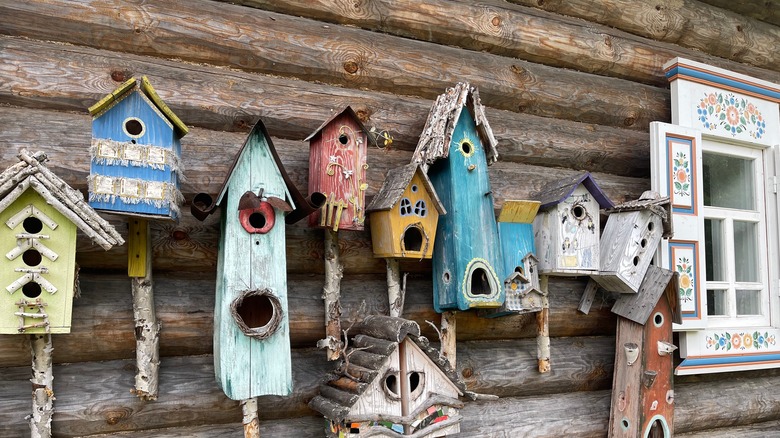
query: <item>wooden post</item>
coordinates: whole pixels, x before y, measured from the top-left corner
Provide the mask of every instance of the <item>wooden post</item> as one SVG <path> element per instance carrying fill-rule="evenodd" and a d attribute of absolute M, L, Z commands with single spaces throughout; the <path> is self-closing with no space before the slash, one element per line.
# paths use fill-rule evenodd
<path fill-rule="evenodd" d="M 578 307 L 578 311 L 584 314 L 588 314 L 593 302 L 595 298 L 596 293 L 598 289 L 598 283 L 590 277 L 582 296 Z"/>
<path fill-rule="evenodd" d="M 399 262 L 397 259 L 391 258 L 386 258 L 387 270 L 387 279 L 389 306 L 389 315 L 395 317 L 402 317 L 405 298 L 405 284 L 402 288 L 401 282 Z"/>
<path fill-rule="evenodd" d="M 248 399 L 242 400 L 240 404 L 242 408 L 244 433 L 244 438 L 259 438 L 260 436 L 257 398 L 255 397 Z"/>
<path fill-rule="evenodd" d="M 340 318 L 341 314 L 340 297 L 340 282 L 343 276 L 343 267 L 341 263 L 339 255 L 338 236 L 337 232 L 329 228 L 324 230 L 325 236 L 325 282 L 323 290 L 323 298 L 325 302 L 325 312 L 326 338 L 318 342 L 318 348 L 327 348 L 327 359 L 331 361 L 339 359 L 342 345 L 341 340 L 341 329 Z"/>
<path fill-rule="evenodd" d="M 410 413 L 410 392 L 408 376 L 409 374 L 407 359 L 406 345 L 404 340 L 401 340 L 398 345 L 399 363 L 399 382 L 400 390 L 401 412 L 402 417 L 407 417 Z M 411 426 L 407 424 L 404 424 L 404 434 L 411 434 Z"/>
<path fill-rule="evenodd" d="M 145 400 L 156 400 L 158 395 L 159 345 L 159 333 L 161 326 L 156 317 L 154 303 L 152 275 L 152 257 L 151 240 L 149 224 L 148 220 L 131 218 L 129 222 L 128 245 L 128 273 L 131 277 L 131 286 L 133 298 L 133 309 L 135 325 L 136 349 L 136 365 L 135 388 L 131 391 L 139 397 Z"/>
<path fill-rule="evenodd" d="M 456 366 L 456 353 L 457 349 L 456 340 L 456 311 L 444 311 L 441 316 L 441 339 L 440 337 L 442 355 L 448 360 L 454 369 Z"/>
<path fill-rule="evenodd" d="M 550 361 L 550 348 L 549 323 L 548 276 L 543 274 L 540 278 L 540 288 L 543 293 L 543 307 L 541 311 L 536 314 L 537 326 L 537 349 L 538 369 L 540 373 L 544 373 L 549 372 L 551 368 Z"/>
<path fill-rule="evenodd" d="M 52 346 L 50 334 L 31 335 L 32 367 L 32 414 L 30 418 L 31 438 L 51 438 L 51 421 L 54 410 L 53 405 L 54 395 L 53 391 Z"/>

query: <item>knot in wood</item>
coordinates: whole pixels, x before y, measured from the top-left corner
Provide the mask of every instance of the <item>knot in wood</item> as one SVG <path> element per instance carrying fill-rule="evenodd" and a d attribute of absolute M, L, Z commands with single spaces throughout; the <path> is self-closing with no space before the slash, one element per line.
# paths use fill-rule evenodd
<path fill-rule="evenodd" d="M 113 409 L 105 412 L 106 423 L 109 425 L 115 425 L 127 418 L 129 418 L 131 414 L 130 410 L 119 408 Z"/>
<path fill-rule="evenodd" d="M 111 71 L 110 75 L 112 80 L 116 82 L 120 82 L 120 83 L 124 82 L 133 75 L 129 72 L 127 71 L 113 70 L 115 71 Z"/>
<path fill-rule="evenodd" d="M 473 376 L 473 369 L 471 368 L 464 368 L 462 371 L 462 376 L 465 378 L 469 378 Z"/>
<path fill-rule="evenodd" d="M 500 26 L 502 21 L 501 17 L 499 16 L 494 16 L 491 21 L 491 24 L 496 27 Z"/>
<path fill-rule="evenodd" d="M 348 61 L 344 63 L 343 67 L 347 73 L 352 74 L 356 74 L 359 68 L 359 66 L 356 62 L 352 61 Z"/>
<path fill-rule="evenodd" d="M 634 116 L 628 116 L 630 117 L 626 117 L 623 122 L 624 126 L 629 127 L 634 125 L 636 121 L 636 117 Z"/>
<path fill-rule="evenodd" d="M 179 241 L 183 240 L 188 238 L 188 234 L 185 231 L 181 230 L 174 230 L 171 235 L 174 240 Z"/>

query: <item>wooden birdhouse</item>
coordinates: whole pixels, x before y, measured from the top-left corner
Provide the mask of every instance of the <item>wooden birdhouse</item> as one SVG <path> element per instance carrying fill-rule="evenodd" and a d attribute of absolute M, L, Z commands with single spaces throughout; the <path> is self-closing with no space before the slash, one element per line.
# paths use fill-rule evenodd
<path fill-rule="evenodd" d="M 214 203 L 208 195 L 199 194 L 193 202 L 193 214 L 202 219 L 217 207 L 221 207 L 221 230 L 217 271 L 217 282 L 215 306 L 214 347 L 215 374 L 218 382 L 229 399 L 244 400 L 261 395 L 290 395 L 292 384 L 288 314 L 285 246 L 285 215 L 297 207 L 302 209 L 305 202 L 290 181 L 262 122 L 258 120 L 238 154 Z"/>
<path fill-rule="evenodd" d="M 534 222 L 535 243 L 539 260 L 539 267 L 542 274 L 569 275 L 585 275 L 596 274 L 599 270 L 600 215 L 598 210 L 613 207 L 612 203 L 598 186 L 590 173 L 586 172 L 548 183 L 532 197 L 541 202 L 540 211 Z"/>
<path fill-rule="evenodd" d="M 646 191 L 638 200 L 626 202 L 605 211 L 609 214 L 600 244 L 600 272 L 592 277 L 605 289 L 613 292 L 634 293 L 638 291 L 647 270 L 662 238 L 670 238 L 672 234 L 671 223 L 671 207 L 668 197 L 661 198 L 656 192 Z"/>
<path fill-rule="evenodd" d="M 179 206 L 183 199 L 179 189 L 181 166 L 180 161 L 181 149 L 180 138 L 187 134 L 188 129 L 160 98 L 145 76 L 140 80 L 132 78 L 90 108 L 89 112 L 93 117 L 92 128 L 91 161 L 89 181 L 89 202 L 93 208 L 107 212 L 145 217 L 177 219 L 179 215 Z"/>
<path fill-rule="evenodd" d="M 0 296 L 0 334 L 70 333 L 71 313 L 77 277 L 75 259 L 77 229 L 81 231 L 106 250 L 124 242 L 121 236 L 86 203 L 81 194 L 45 167 L 46 156 L 42 151 L 30 155 L 23 149 L 18 156 L 21 161 L 0 173 L 0 223 L 4 231 L 0 235 L 0 251 L 4 256 L 0 262 L 0 284 L 5 289 Z"/>
<path fill-rule="evenodd" d="M 344 110 L 330 118 L 303 141 L 310 141 L 308 194 L 321 194 L 326 200 L 320 211 L 310 215 L 309 226 L 331 228 L 335 231 L 342 230 L 363 230 L 365 218 L 365 191 L 368 186 L 366 180 L 368 135 L 365 128 L 351 107 L 347 106 Z"/>
<path fill-rule="evenodd" d="M 439 216 L 446 213 L 430 181 L 418 164 L 413 163 L 389 171 L 381 188 L 367 208 L 371 222 L 371 235 L 375 257 L 389 258 L 428 259 L 432 256 Z"/>
<path fill-rule="evenodd" d="M 352 329 L 350 335 L 352 348 L 345 351 L 342 363 L 336 371 L 333 379 L 320 387 L 320 393 L 310 401 L 309 406 L 324 415 L 329 422 L 326 428 L 326 437 L 406 436 L 423 437 L 438 437 L 459 433 L 463 403 L 457 398 L 466 394 L 466 389 L 458 374 L 446 359 L 440 356 L 438 349 L 432 348 L 426 338 L 421 336 L 418 324 L 413 321 L 387 316 L 371 315 Z"/>
<path fill-rule="evenodd" d="M 674 272 L 650 265 L 637 294 L 622 294 L 611 310 L 618 315 L 612 401 L 610 415 L 609 436 L 630 438 L 661 437 L 668 438 L 673 436 L 674 393 L 673 386 L 673 352 L 676 348 L 673 344 L 672 324 L 682 322 L 677 289 L 677 277 Z"/>
<path fill-rule="evenodd" d="M 432 108 L 411 161 L 428 166 L 427 173 L 447 213 L 439 218 L 433 257 L 434 308 L 438 312 L 449 310 L 498 307 L 504 302 L 504 287 L 497 273 L 501 268 L 501 253 L 487 166 L 497 159 L 496 142 L 485 116 L 477 90 L 466 83 L 459 83 L 438 97 Z"/>

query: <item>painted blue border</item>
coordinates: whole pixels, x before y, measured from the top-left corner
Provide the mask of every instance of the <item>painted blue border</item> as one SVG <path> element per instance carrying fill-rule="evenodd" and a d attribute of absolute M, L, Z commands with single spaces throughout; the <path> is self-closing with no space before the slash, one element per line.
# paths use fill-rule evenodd
<path fill-rule="evenodd" d="M 776 91 L 768 88 L 752 84 L 736 79 L 722 76 L 712 73 L 704 72 L 677 64 L 670 69 L 665 74 L 666 78 L 670 80 L 675 76 L 688 77 L 699 79 L 740 90 L 766 97 L 775 100 L 780 100 L 780 91 Z"/>
<path fill-rule="evenodd" d="M 671 200 L 674 198 L 672 190 L 673 173 L 671 144 L 672 140 L 688 145 L 691 173 L 690 178 L 692 203 L 690 208 L 685 208 L 675 207 L 672 201 L 672 211 L 675 213 L 690 215 L 697 215 L 696 207 L 698 200 L 696 178 L 698 170 L 696 164 L 696 153 L 692 139 L 667 134 L 665 137 L 666 151 L 667 183 L 667 193 Z"/>
<path fill-rule="evenodd" d="M 682 312 L 682 318 L 699 320 L 700 319 L 700 307 L 701 299 L 700 294 L 702 285 L 699 278 L 700 272 L 700 267 L 698 264 L 698 251 L 695 243 L 669 241 L 668 246 L 670 267 L 669 268 L 671 271 L 676 272 L 673 254 L 673 248 L 686 247 L 691 248 L 693 253 L 694 279 L 696 287 L 694 290 L 694 295 L 695 311 L 691 313 Z"/>
<path fill-rule="evenodd" d="M 766 353 L 766 354 L 738 356 L 715 356 L 703 358 L 687 358 L 682 361 L 678 367 L 678 368 L 683 369 L 691 367 L 725 365 L 736 365 L 754 363 L 758 363 L 774 361 L 780 361 L 780 353 Z"/>

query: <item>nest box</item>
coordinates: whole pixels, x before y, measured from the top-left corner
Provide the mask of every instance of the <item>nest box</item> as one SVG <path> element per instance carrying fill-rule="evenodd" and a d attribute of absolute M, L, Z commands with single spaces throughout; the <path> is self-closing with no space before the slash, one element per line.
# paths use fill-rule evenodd
<path fill-rule="evenodd" d="M 368 186 L 366 180 L 368 135 L 365 128 L 351 107 L 347 106 L 344 110 L 330 118 L 303 141 L 310 141 L 308 192 L 310 196 L 322 196 L 325 200 L 321 209 L 310 216 L 309 225 L 313 227 L 329 227 L 336 231 L 340 229 L 349 230 L 363 230 L 365 218 L 365 191 Z"/>
<path fill-rule="evenodd" d="M 648 269 L 637 294 L 622 294 L 611 310 L 618 315 L 615 361 L 609 431 L 609 437 L 639 438 L 646 437 L 673 437 L 674 392 L 673 387 L 673 352 L 676 348 L 673 344 L 672 324 L 682 322 L 676 276 L 674 272 L 651 265 Z"/>
<path fill-rule="evenodd" d="M 419 325 L 413 321 L 387 316 L 371 315 L 351 330 L 351 348 L 344 353 L 344 360 L 330 381 L 320 387 L 320 393 L 311 400 L 308 406 L 322 414 L 329 420 L 326 430 L 327 437 L 412 436 L 420 438 L 444 436 L 459 433 L 461 417 L 459 411 L 464 404 L 457 398 L 466 394 L 466 388 L 456 371 L 420 333 Z"/>
<path fill-rule="evenodd" d="M 572 275 L 587 275 L 599 273 L 600 214 L 598 210 L 613 207 L 612 203 L 598 186 L 590 173 L 587 172 L 547 183 L 533 198 L 541 202 L 540 211 L 533 223 L 538 260 L 541 274 Z"/>
<path fill-rule="evenodd" d="M 371 221 L 370 225 L 374 256 L 385 258 L 428 259 L 432 256 L 439 216 L 446 213 L 430 181 L 418 164 L 413 163 L 389 171 L 381 188 L 367 208 Z"/>
<path fill-rule="evenodd" d="M 258 121 L 238 153 L 215 202 L 208 195 L 199 194 L 193 202 L 193 214 L 202 220 L 217 207 L 221 207 L 221 228 L 217 272 L 214 337 L 214 357 L 216 378 L 226 395 L 233 400 L 243 400 L 262 395 L 290 395 L 292 387 L 287 294 L 285 243 L 285 216 L 297 208 L 305 208 L 304 201 L 289 179 L 262 122 Z"/>
<path fill-rule="evenodd" d="M 487 308 L 499 307 L 504 302 L 504 287 L 497 273 L 501 268 L 501 253 L 487 166 L 497 159 L 496 142 L 485 116 L 477 90 L 466 83 L 459 83 L 438 97 L 432 108 L 412 160 L 428 167 L 427 173 L 448 214 L 439 217 L 433 256 L 434 309 L 438 312 L 452 309 Z"/>
<path fill-rule="evenodd" d="M 82 195 L 45 167 L 46 156 L 42 151 L 31 155 L 23 149 L 19 154 L 20 162 L 8 168 L 0 174 L 0 225 L 4 230 L 0 235 L 0 251 L 4 256 L 0 261 L 0 284 L 5 290 L 0 295 L 0 334 L 70 333 L 71 314 L 78 268 L 75 263 L 77 228 L 106 250 L 124 242 L 120 235 L 85 202 Z"/>
<path fill-rule="evenodd" d="M 634 293 L 638 291 L 647 270 L 662 238 L 668 238 L 672 236 L 671 223 L 671 207 L 668 197 L 661 198 L 656 192 L 646 191 L 638 200 L 626 202 L 605 211 L 609 214 L 600 244 L 600 272 L 592 277 L 605 289 L 613 292 Z"/>
<path fill-rule="evenodd" d="M 187 134 L 188 129 L 160 98 L 145 76 L 140 81 L 132 78 L 90 108 L 89 113 L 93 116 L 92 127 L 91 161 L 89 180 L 89 202 L 93 208 L 112 213 L 157 218 L 178 219 L 179 207 L 183 199 L 179 189 L 181 166 L 180 161 L 181 149 L 180 138 Z"/>

